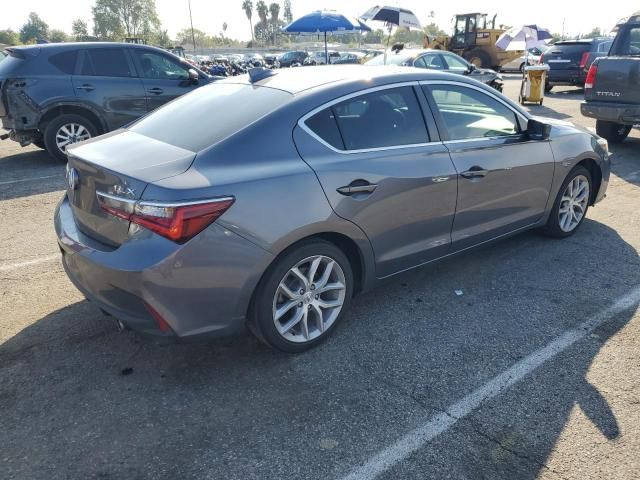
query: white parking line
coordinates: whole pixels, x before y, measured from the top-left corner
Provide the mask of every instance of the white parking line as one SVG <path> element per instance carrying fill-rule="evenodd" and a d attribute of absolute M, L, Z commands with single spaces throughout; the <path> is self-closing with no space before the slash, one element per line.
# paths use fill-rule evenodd
<path fill-rule="evenodd" d="M 28 178 L 24 179 L 20 179 L 0 182 L 0 185 L 5 185 L 19 183 L 38 180 L 54 178 L 58 178 L 63 179 L 65 177 L 59 174 L 58 175 L 54 175 L 35 177 Z"/>
<path fill-rule="evenodd" d="M 0 272 L 9 271 L 17 269 L 28 266 L 49 262 L 56 259 L 60 257 L 60 254 L 47 255 L 49 256 L 39 257 L 34 259 L 16 263 L 4 265 L 0 265 Z"/>
<path fill-rule="evenodd" d="M 393 444 L 385 448 L 346 476 L 341 480 L 356 480 L 373 479 L 408 457 L 439 435 L 454 426 L 456 422 L 469 415 L 484 402 L 497 396 L 505 390 L 521 380 L 530 373 L 589 334 L 593 330 L 605 323 L 621 312 L 637 307 L 640 302 L 640 286 L 617 300 L 614 304 L 593 316 L 575 328 L 567 331 L 544 347 L 534 352 L 471 393 L 451 405 L 443 412 L 428 419 L 422 424 L 402 437 Z"/>

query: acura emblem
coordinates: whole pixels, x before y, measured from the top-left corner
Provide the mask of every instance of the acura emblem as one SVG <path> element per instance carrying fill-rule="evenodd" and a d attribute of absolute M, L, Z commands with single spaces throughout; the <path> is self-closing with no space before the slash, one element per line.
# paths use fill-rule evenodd
<path fill-rule="evenodd" d="M 69 190 L 73 191 L 73 190 L 77 189 L 79 181 L 79 176 L 76 169 L 74 168 L 67 168 L 66 175 L 67 185 L 68 183 Z"/>

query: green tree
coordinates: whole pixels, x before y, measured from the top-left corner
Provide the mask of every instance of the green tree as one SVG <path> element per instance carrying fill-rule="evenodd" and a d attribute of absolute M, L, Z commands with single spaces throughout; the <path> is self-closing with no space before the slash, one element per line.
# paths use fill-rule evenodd
<path fill-rule="evenodd" d="M 254 30 L 254 39 L 263 44 L 267 42 L 270 37 L 270 29 L 268 20 L 268 16 L 269 10 L 266 4 L 263 0 L 259 0 L 256 4 L 256 11 L 259 18 L 259 22 L 255 25 Z"/>
<path fill-rule="evenodd" d="M 92 8 L 94 24 L 94 34 L 102 39 L 117 40 L 124 36 L 129 37 L 137 37 L 141 36 L 147 38 L 160 28 L 161 24 L 156 11 L 155 0 L 97 0 Z"/>
<path fill-rule="evenodd" d="M 50 30 L 50 31 L 47 39 L 51 42 L 56 43 L 66 42 L 69 41 L 69 36 L 63 30 L 55 29 Z"/>
<path fill-rule="evenodd" d="M 19 43 L 19 37 L 18 33 L 10 29 L 0 30 L 0 44 L 7 45 L 15 45 Z"/>
<path fill-rule="evenodd" d="M 289 0 L 284 0 L 284 9 L 283 7 L 284 12 L 283 13 L 284 19 L 287 24 L 292 22 L 293 20 L 292 10 L 291 5 L 291 1 Z"/>
<path fill-rule="evenodd" d="M 599 27 L 594 27 L 589 33 L 582 35 L 582 38 L 594 38 L 601 37 L 602 35 L 602 33 Z"/>
<path fill-rule="evenodd" d="M 27 21 L 20 30 L 20 41 L 23 43 L 33 42 L 40 38 L 47 38 L 49 33 L 48 26 L 35 12 L 31 12 L 28 17 Z"/>
<path fill-rule="evenodd" d="M 87 22 L 81 19 L 75 19 L 72 23 L 72 34 L 76 41 L 84 41 L 89 35 Z"/>
<path fill-rule="evenodd" d="M 194 28 L 193 33 L 196 43 L 199 48 L 211 48 L 214 43 L 212 37 L 208 36 L 204 31 Z M 184 28 L 177 33 L 176 40 L 180 45 L 192 45 L 193 43 L 191 31 L 191 28 Z"/>
<path fill-rule="evenodd" d="M 250 24 L 250 26 L 252 41 L 253 43 L 254 37 L 253 25 L 252 22 L 253 4 L 251 0 L 244 0 L 242 4 L 242 9 L 243 9 L 248 20 Z"/>
<path fill-rule="evenodd" d="M 363 42 L 369 44 L 379 44 L 384 42 L 385 36 L 385 32 L 381 29 L 376 29 L 365 33 L 363 37 Z"/>

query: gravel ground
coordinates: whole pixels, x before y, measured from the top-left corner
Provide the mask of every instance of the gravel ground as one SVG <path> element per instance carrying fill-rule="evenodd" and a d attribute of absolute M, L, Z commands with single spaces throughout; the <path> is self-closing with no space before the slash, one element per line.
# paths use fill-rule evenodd
<path fill-rule="evenodd" d="M 366 478 L 367 468 L 381 460 L 380 478 L 489 479 L 640 479 L 640 323 L 636 296 L 622 305 L 619 300 L 640 287 L 640 215 L 640 135 L 636 130 L 625 144 L 614 147 L 613 174 L 607 199 L 591 210 L 582 229 L 568 240 L 553 241 L 529 232 L 443 263 L 398 277 L 379 289 L 356 298 L 350 315 L 328 342 L 305 355 L 289 356 L 271 351 L 248 335 L 204 344 L 169 344 L 115 329 L 115 323 L 82 298 L 66 278 L 58 258 L 51 216 L 64 187 L 64 167 L 33 146 L 23 149 L 11 142 L 0 142 L 0 250 L 0 472 L 3 479 L 315 479 Z M 457 405 L 521 364 L 569 331 L 577 332 L 575 341 L 507 385 L 500 386 L 463 415 L 451 416 Z M 580 91 L 560 87 L 532 112 L 570 120 L 593 129 L 594 121 L 579 116 Z M 447 427 L 401 451 L 388 448 L 409 439 L 434 418 L 447 422 Z M 517 98 L 518 76 L 507 76 L 506 95 Z M 584 321 L 599 319 L 593 330 L 581 330 Z"/>

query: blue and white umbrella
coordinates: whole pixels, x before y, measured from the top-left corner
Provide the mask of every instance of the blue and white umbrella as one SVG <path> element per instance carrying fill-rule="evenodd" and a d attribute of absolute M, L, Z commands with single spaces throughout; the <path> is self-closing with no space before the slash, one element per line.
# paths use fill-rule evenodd
<path fill-rule="evenodd" d="M 348 17 L 335 11 L 328 11 L 314 11 L 295 20 L 281 29 L 285 33 L 324 33 L 325 52 L 326 64 L 329 64 L 327 44 L 327 33 L 351 33 L 365 31 L 372 31 L 369 27 L 361 22 L 357 19 Z"/>
<path fill-rule="evenodd" d="M 498 39 L 496 43 L 496 47 L 506 51 L 527 51 L 535 47 L 544 46 L 548 41 L 552 39 L 552 36 L 548 29 L 541 28 L 536 25 L 524 25 L 526 26 L 512 28 L 502 34 Z"/>

